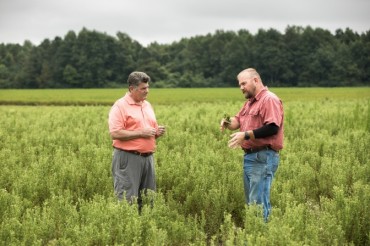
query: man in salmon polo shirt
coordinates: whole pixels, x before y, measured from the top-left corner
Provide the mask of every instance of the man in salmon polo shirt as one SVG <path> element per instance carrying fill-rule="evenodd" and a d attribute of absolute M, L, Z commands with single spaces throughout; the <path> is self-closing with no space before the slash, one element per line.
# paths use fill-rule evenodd
<path fill-rule="evenodd" d="M 241 130 L 232 134 L 228 144 L 230 148 L 236 148 L 240 146 L 244 152 L 243 178 L 246 203 L 251 204 L 255 203 L 263 205 L 264 218 L 266 223 L 271 210 L 270 195 L 271 184 L 279 164 L 279 152 L 283 147 L 283 142 L 284 126 L 283 128 L 284 115 L 282 102 L 275 94 L 271 92 L 264 86 L 260 76 L 256 70 L 251 67 L 240 72 L 237 77 L 240 89 L 247 100 L 242 108 L 235 116 L 228 119 L 222 119 L 220 125 L 222 131 L 226 128 L 230 130 Z"/>
<path fill-rule="evenodd" d="M 137 199 L 140 212 L 142 205 L 142 193 L 148 190 L 156 191 L 155 171 L 154 158 L 153 154 L 156 149 L 156 139 L 165 133 L 165 127 L 158 126 L 154 111 L 151 105 L 146 99 L 149 92 L 149 86 L 150 78 L 146 73 L 135 71 L 128 76 L 128 91 L 125 96 L 117 100 L 110 109 L 108 122 L 110 135 L 113 140 L 113 148 L 114 146 L 112 165 L 112 172 L 114 184 L 114 192 L 120 201 L 125 194 L 126 200 L 131 203 Z"/>

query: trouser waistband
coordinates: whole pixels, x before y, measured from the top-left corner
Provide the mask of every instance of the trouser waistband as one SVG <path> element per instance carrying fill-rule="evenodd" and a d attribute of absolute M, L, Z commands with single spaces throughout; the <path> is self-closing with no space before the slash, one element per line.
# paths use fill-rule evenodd
<path fill-rule="evenodd" d="M 272 150 L 276 152 L 277 152 L 277 151 L 273 149 L 269 146 L 264 146 L 260 147 L 256 147 L 252 148 L 245 149 L 247 148 L 243 148 L 244 152 L 247 154 L 255 153 L 263 150 Z"/>
<path fill-rule="evenodd" d="M 133 150 L 128 150 L 122 149 L 115 147 L 113 148 L 126 152 L 141 156 L 146 157 L 150 156 L 154 153 L 152 152 L 148 152 L 144 153 Z"/>

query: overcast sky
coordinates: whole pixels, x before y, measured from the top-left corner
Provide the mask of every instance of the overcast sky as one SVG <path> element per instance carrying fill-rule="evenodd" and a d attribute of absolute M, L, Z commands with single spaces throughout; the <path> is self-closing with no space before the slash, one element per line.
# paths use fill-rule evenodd
<path fill-rule="evenodd" d="M 329 30 L 334 34 L 336 29 L 342 29 L 349 28 L 358 33 L 363 33 L 370 30 L 370 0 L 231 0 L 94 0 L 0 0 L 0 43 L 23 43 L 26 39 L 37 45 L 46 38 L 53 39 L 58 36 L 63 38 L 71 29 L 77 33 L 84 27 L 90 30 L 95 30 L 113 36 L 119 31 L 127 34 L 133 39 L 145 45 L 155 41 L 161 44 L 178 41 L 182 38 L 213 33 L 217 30 L 234 31 L 245 29 L 254 34 L 261 28 L 266 30 L 273 28 L 283 33 L 288 25 L 318 27 Z"/>

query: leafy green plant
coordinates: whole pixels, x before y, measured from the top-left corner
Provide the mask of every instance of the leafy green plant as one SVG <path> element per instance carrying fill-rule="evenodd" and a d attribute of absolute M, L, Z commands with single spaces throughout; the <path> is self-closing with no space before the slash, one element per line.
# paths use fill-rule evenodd
<path fill-rule="evenodd" d="M 336 94 L 328 99 L 316 101 L 291 100 L 285 103 L 285 148 L 280 152 L 281 162 L 273 182 L 271 194 L 272 211 L 269 223 L 263 223 L 260 206 L 245 206 L 242 176 L 243 152 L 227 148 L 228 135 L 219 132 L 219 119 L 226 109 L 230 112 L 237 112 L 244 101 L 200 102 L 180 101 L 172 105 L 153 104 L 159 121 L 167 125 L 167 133 L 158 139 L 155 159 L 158 189 L 154 201 L 154 207 L 145 206 L 141 215 L 137 214 L 137 207 L 115 200 L 112 187 L 111 166 L 112 149 L 107 127 L 107 116 L 110 106 L 70 106 L 66 107 L 46 106 L 0 106 L 0 176 L 0 245 L 227 245 L 366 245 L 370 243 L 368 228 L 370 219 L 370 187 L 369 180 L 370 166 L 368 148 L 370 137 L 368 129 L 369 99 L 336 100 Z"/>

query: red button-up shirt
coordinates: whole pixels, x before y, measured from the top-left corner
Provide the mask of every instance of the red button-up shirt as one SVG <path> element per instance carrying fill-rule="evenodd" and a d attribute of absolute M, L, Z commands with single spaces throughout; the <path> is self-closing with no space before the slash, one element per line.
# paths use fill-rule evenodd
<path fill-rule="evenodd" d="M 255 96 L 256 97 L 251 98 L 245 103 L 243 107 L 235 117 L 238 121 L 240 125 L 240 131 L 244 131 L 253 130 L 257 129 L 265 125 L 273 123 L 279 127 L 277 134 L 265 138 L 253 139 L 247 140 L 242 142 L 242 148 L 253 148 L 265 146 L 269 146 L 277 151 L 283 149 L 283 139 L 284 129 L 283 125 L 284 115 L 282 102 L 275 94 L 271 92 L 266 87 Z"/>

